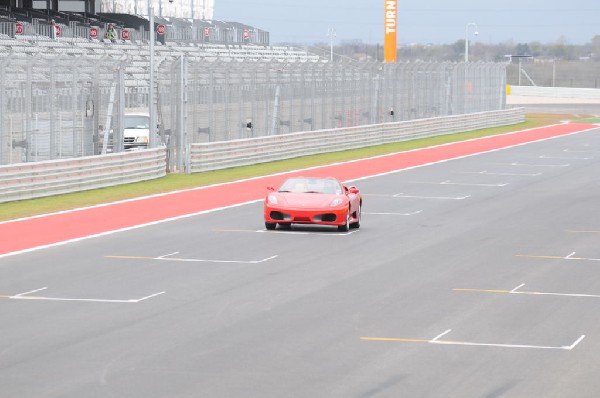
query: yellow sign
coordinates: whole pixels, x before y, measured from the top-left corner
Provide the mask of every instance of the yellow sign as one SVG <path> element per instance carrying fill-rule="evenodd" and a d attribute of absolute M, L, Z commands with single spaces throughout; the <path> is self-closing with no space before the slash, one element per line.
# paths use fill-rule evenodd
<path fill-rule="evenodd" d="M 385 62 L 397 62 L 397 0 L 384 0 L 384 58 Z"/>

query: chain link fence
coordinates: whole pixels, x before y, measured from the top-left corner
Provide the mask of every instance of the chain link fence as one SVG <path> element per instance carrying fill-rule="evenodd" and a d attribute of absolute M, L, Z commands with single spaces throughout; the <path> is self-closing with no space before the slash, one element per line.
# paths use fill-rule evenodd
<path fill-rule="evenodd" d="M 406 63 L 390 64 L 350 62 L 346 63 L 259 61 L 212 58 L 203 59 L 182 57 L 177 60 L 162 58 L 157 61 L 155 92 L 159 139 L 157 143 L 169 147 L 171 170 L 183 170 L 188 145 L 192 143 L 212 142 L 391 122 L 505 109 L 506 63 Z M 130 112 L 148 112 L 149 89 L 147 68 L 134 65 L 135 59 L 106 57 L 98 58 L 53 56 L 37 57 L 21 57 L 11 54 L 0 57 L 0 165 L 86 156 L 125 150 L 123 142 L 124 115 Z"/>
<path fill-rule="evenodd" d="M 191 143 L 224 141 L 297 132 L 339 128 L 505 109 L 506 64 L 490 63 L 406 63 L 392 64 L 370 63 L 330 63 L 238 62 L 232 61 L 190 62 L 182 58 L 177 62 L 163 63 L 159 69 L 158 92 L 158 114 L 164 136 L 176 155 L 173 159 L 173 166 L 181 169 L 187 145 Z"/>
<path fill-rule="evenodd" d="M 121 150 L 122 146 L 108 147 L 122 141 L 111 136 L 111 130 L 120 131 L 121 120 L 120 116 L 123 105 L 123 68 L 119 61 L 112 59 L 99 59 L 44 57 L 37 58 L 8 56 L 0 58 L 0 164 L 8 164 L 80 157 Z"/>

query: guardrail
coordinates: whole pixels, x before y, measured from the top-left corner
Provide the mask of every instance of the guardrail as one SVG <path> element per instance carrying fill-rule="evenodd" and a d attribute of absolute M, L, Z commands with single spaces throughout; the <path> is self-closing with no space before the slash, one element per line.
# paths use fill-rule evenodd
<path fill-rule="evenodd" d="M 442 117 L 348 128 L 316 131 L 203 144 L 191 144 L 188 153 L 187 172 L 198 172 L 252 164 L 327 152 L 331 152 L 422 138 L 518 123 L 524 121 L 524 108 L 514 108 L 508 110 Z M 68 193 L 160 178 L 166 175 L 167 159 L 166 147 L 147 150 L 86 157 L 0 166 L 0 203 Z"/>
<path fill-rule="evenodd" d="M 189 145 L 186 172 L 192 173 L 247 165 L 322 153 L 339 151 L 442 135 L 519 123 L 524 121 L 524 108 L 515 108 L 507 110 L 483 112 L 464 115 L 458 115 L 348 128 L 323 130 L 220 142 L 193 144 Z"/>
<path fill-rule="evenodd" d="M 564 98 L 595 99 L 600 99 L 600 89 L 590 88 L 578 88 L 556 87 L 519 86 L 509 86 L 507 91 L 510 95 L 543 97 Z"/>
<path fill-rule="evenodd" d="M 35 198 L 99 188 L 159 178 L 166 175 L 166 148 L 161 148 L 114 154 L 93 156 L 78 158 L 0 166 L 0 203 L 4 202 Z"/>

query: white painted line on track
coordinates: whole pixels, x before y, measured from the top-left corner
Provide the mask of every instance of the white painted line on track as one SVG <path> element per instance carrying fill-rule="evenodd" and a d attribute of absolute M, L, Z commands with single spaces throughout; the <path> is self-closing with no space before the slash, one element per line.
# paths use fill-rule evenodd
<path fill-rule="evenodd" d="M 456 173 L 465 174 L 473 174 L 488 175 L 509 176 L 531 176 L 533 177 L 542 175 L 542 173 L 518 173 L 496 172 L 489 172 L 486 170 L 478 172 L 458 172 Z"/>
<path fill-rule="evenodd" d="M 156 293 L 143 297 L 139 299 L 100 299 L 78 298 L 47 297 L 41 296 L 29 296 L 25 295 L 38 291 L 48 289 L 46 288 L 42 288 L 27 293 L 23 293 L 16 295 L 0 295 L 0 298 L 5 298 L 15 300 L 24 300 L 47 301 L 59 301 L 82 302 L 112 303 L 137 303 L 166 293 L 166 291 Z"/>
<path fill-rule="evenodd" d="M 569 153 L 596 153 L 600 152 L 600 150 L 576 150 L 568 149 L 569 148 L 565 149 L 562 151 Z"/>
<path fill-rule="evenodd" d="M 436 341 L 431 341 L 432 344 L 449 345 L 477 346 L 491 347 L 508 348 L 535 349 L 560 350 L 571 350 L 582 341 L 585 335 L 581 335 L 574 343 L 569 346 L 547 346 L 535 345 L 513 344 L 489 343 L 477 343 L 473 342 L 453 341 L 444 341 L 440 340 Z"/>
<path fill-rule="evenodd" d="M 449 200 L 463 200 L 468 198 L 472 195 L 468 195 L 459 197 L 454 197 L 432 196 L 424 196 L 412 195 L 408 195 L 401 193 L 400 193 L 398 194 L 393 195 L 393 197 L 398 198 L 409 198 L 424 199 L 428 199 Z"/>
<path fill-rule="evenodd" d="M 442 333 L 437 336 L 432 340 L 431 341 L 431 342 L 435 342 L 437 341 L 442 337 L 452 331 L 450 330 L 452 329 L 447 329 L 446 331 Z"/>
<path fill-rule="evenodd" d="M 538 157 L 541 159 L 551 159 L 570 160 L 590 160 L 594 158 L 592 157 L 585 157 L 581 158 L 577 157 L 564 157 L 556 156 L 542 155 Z"/>
<path fill-rule="evenodd" d="M 45 287 L 37 289 L 22 293 L 18 294 L 14 296 L 15 298 L 18 297 L 24 296 L 41 291 L 48 289 L 46 288 L 48 287 Z"/>
<path fill-rule="evenodd" d="M 415 343 L 425 343 L 441 345 L 455 345 L 468 346 L 491 347 L 507 348 L 530 349 L 563 350 L 573 350 L 586 336 L 582 335 L 571 344 L 564 346 L 552 346 L 517 344 L 487 343 L 482 343 L 462 341 L 440 340 L 438 339 L 451 331 L 451 329 L 449 329 L 439 335 L 435 339 L 429 340 L 424 339 L 404 338 L 374 337 L 361 337 L 360 340 L 373 341 L 398 342 Z"/>
<path fill-rule="evenodd" d="M 422 213 L 422 210 L 419 210 L 407 213 L 387 212 L 362 212 L 363 215 L 372 215 L 401 216 L 410 216 Z"/>
<path fill-rule="evenodd" d="M 517 291 L 517 290 L 525 285 L 523 282 L 522 284 L 516 287 L 512 290 L 511 289 L 511 293 L 513 293 Z"/>
<path fill-rule="evenodd" d="M 161 259 L 172 256 L 178 254 L 179 254 L 178 250 L 177 252 L 170 253 L 162 256 L 157 257 L 157 259 Z"/>
<path fill-rule="evenodd" d="M 136 300 L 131 301 L 136 303 L 143 301 L 157 296 L 166 293 L 164 290 L 163 292 L 155 293 L 144 297 Z"/>
<path fill-rule="evenodd" d="M 567 167 L 571 165 L 569 164 L 531 164 L 527 163 L 513 162 L 514 163 L 509 163 L 508 165 L 515 166 L 519 166 L 538 167 Z"/>
<path fill-rule="evenodd" d="M 209 259 L 187 258 L 182 258 L 166 257 L 179 253 L 177 252 L 168 255 L 156 257 L 140 256 L 123 256 L 113 255 L 105 256 L 105 258 L 116 259 L 144 260 L 152 260 L 170 262 L 195 262 L 218 263 L 247 264 L 257 264 L 265 262 L 274 259 L 278 257 L 278 255 L 274 255 L 263 259 L 257 260 L 229 260 Z"/>
<path fill-rule="evenodd" d="M 600 258 L 594 258 L 574 257 L 574 256 L 576 252 L 572 252 L 572 253 L 566 256 L 541 255 L 534 255 L 518 254 L 514 256 L 519 257 L 532 258 L 545 259 L 556 259 L 565 260 L 588 261 L 600 261 Z"/>
<path fill-rule="evenodd" d="M 441 185 L 447 185 L 466 186 L 487 187 L 503 187 L 509 185 L 508 183 L 497 183 L 493 184 L 481 183 L 464 183 L 452 182 L 451 180 L 447 180 L 439 183 Z"/>
<path fill-rule="evenodd" d="M 457 292 L 478 293 L 508 294 L 546 296 L 569 297 L 582 298 L 600 298 L 600 295 L 596 294 L 567 293 L 546 292 L 528 291 L 517 291 L 525 285 L 524 283 L 511 290 L 493 289 L 478 289 L 456 288 L 452 290 Z"/>

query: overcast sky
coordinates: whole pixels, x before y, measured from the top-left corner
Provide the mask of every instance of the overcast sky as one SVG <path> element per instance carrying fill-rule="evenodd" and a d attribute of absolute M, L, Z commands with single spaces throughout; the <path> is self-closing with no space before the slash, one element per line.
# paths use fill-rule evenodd
<path fill-rule="evenodd" d="M 520 43 L 536 41 L 552 43 L 562 40 L 572 44 L 582 44 L 590 42 L 595 35 L 600 35 L 600 0 L 430 0 L 414 1 L 398 0 L 398 44 L 419 43 L 452 43 L 465 38 L 467 23 L 476 22 L 479 34 L 473 37 L 474 27 L 469 27 L 469 39 L 486 43 L 497 43 L 509 41 Z M 317 42 L 329 42 L 327 35 L 328 27 L 336 30 L 336 42 L 357 39 L 369 43 L 383 43 L 383 0 L 215 0 L 215 20 L 240 22 L 271 32 L 271 43 L 291 42 L 310 44 Z"/>

